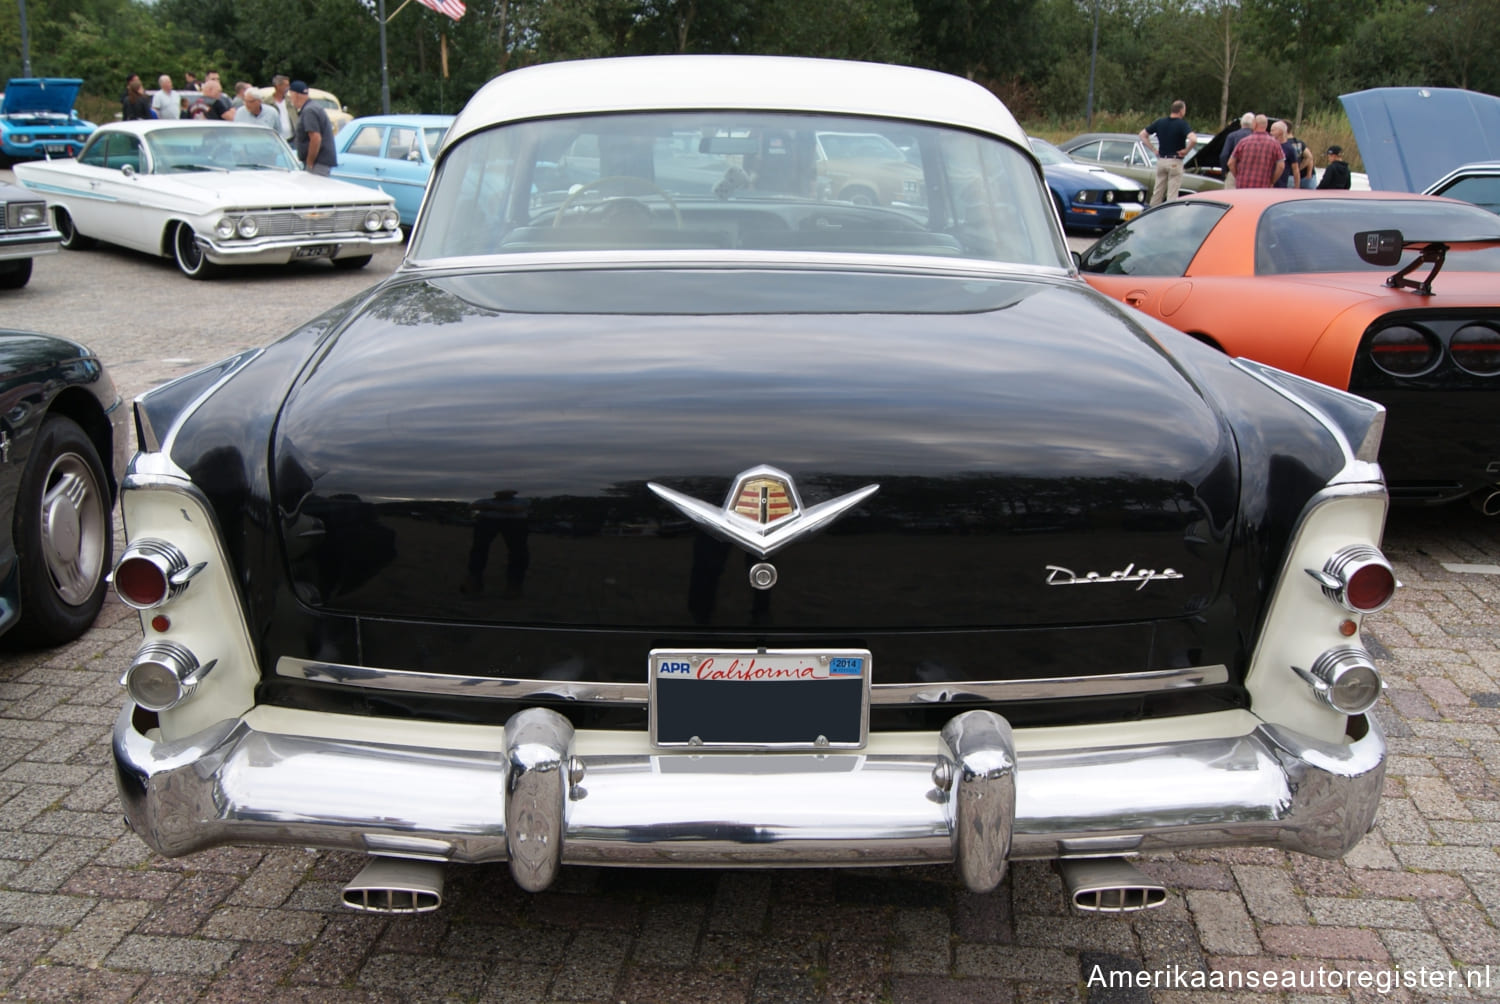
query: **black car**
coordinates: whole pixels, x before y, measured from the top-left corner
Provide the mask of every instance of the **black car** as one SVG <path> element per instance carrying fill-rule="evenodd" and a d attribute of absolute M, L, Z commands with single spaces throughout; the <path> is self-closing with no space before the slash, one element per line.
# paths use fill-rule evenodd
<path fill-rule="evenodd" d="M 113 745 L 123 806 L 134 830 L 164 855 L 241 841 L 346 848 L 371 857 L 344 897 L 357 908 L 412 913 L 439 905 L 443 862 L 507 862 L 522 889 L 546 888 L 562 865 L 811 866 L 954 862 L 971 890 L 994 889 L 1011 857 L 1060 858 L 1076 904 L 1093 910 L 1156 906 L 1165 894 L 1122 859 L 1148 848 L 1255 843 L 1338 857 L 1372 826 L 1386 746 L 1370 715 L 1382 681 L 1359 640 L 1361 618 L 1388 603 L 1396 582 L 1378 548 L 1388 499 L 1376 457 L 1382 410 L 1352 395 L 1221 354 L 1091 291 L 1075 271 L 1026 134 L 991 93 L 965 80 L 912 68 L 780 58 L 683 56 L 548 64 L 507 73 L 478 92 L 448 132 L 402 268 L 382 283 L 273 343 L 147 393 L 136 405 L 140 446 L 121 496 L 129 540 L 113 579 L 123 600 L 141 610 L 145 640 L 128 669 Z M 825 182 L 816 140 L 826 133 L 887 137 L 916 169 L 901 204 L 863 205 Z"/>
<path fill-rule="evenodd" d="M 55 645 L 77 638 L 90 627 L 101 608 L 113 555 L 112 508 L 128 454 L 128 413 L 102 363 L 90 350 L 72 341 L 31 332 L 0 331 L 0 629 L 9 645 Z"/>

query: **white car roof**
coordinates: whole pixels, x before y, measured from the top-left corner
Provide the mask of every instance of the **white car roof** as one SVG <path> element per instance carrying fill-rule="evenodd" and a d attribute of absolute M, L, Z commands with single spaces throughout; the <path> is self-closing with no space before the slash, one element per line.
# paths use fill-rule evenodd
<path fill-rule="evenodd" d="M 548 63 L 508 72 L 490 81 L 473 96 L 450 129 L 446 146 L 475 131 L 497 124 L 558 115 L 620 112 L 737 109 L 851 114 L 953 125 L 1001 136 L 1028 151 L 1025 135 L 1012 115 L 992 93 L 969 80 L 933 71 L 885 64 L 772 56 L 681 55 L 616 58 Z"/>

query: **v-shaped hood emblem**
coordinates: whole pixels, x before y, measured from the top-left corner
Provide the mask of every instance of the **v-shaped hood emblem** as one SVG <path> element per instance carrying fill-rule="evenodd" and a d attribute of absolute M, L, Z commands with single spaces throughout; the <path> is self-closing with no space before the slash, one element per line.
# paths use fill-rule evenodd
<path fill-rule="evenodd" d="M 764 558 L 788 544 L 817 532 L 878 491 L 880 485 L 872 484 L 804 510 L 791 475 L 773 467 L 759 466 L 739 474 L 723 506 L 716 507 L 654 482 L 646 485 L 651 491 L 712 534 Z"/>

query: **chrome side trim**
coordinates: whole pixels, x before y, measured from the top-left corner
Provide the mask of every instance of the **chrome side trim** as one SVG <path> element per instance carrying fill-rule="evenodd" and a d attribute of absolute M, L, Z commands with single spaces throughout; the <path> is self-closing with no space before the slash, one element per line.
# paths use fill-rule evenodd
<path fill-rule="evenodd" d="M 282 657 L 275 666 L 276 676 L 312 682 L 435 695 L 517 700 L 544 698 L 619 704 L 647 704 L 649 696 L 649 683 L 605 683 L 470 676 L 363 667 Z M 1009 701 L 1147 693 L 1230 682 L 1228 667 L 1220 665 L 1078 677 L 939 683 L 871 684 L 871 705 L 897 705 L 943 703 L 959 701 Z"/>
<path fill-rule="evenodd" d="M 424 748 L 337 737 L 339 716 L 327 716 L 330 736 L 261 733 L 241 719 L 222 722 L 182 741 L 162 742 L 149 737 L 150 718 L 127 705 L 115 723 L 113 746 L 118 786 L 128 823 L 156 851 L 172 857 L 224 843 L 266 843 L 364 851 L 382 843 L 419 841 L 429 855 L 461 863 L 506 860 L 535 833 L 548 840 L 541 862 L 626 866 L 845 866 L 955 861 L 968 880 L 988 881 L 1004 858 L 1058 857 L 1087 844 L 1159 849 L 1261 844 L 1332 858 L 1348 852 L 1372 825 L 1385 774 L 1386 742 L 1373 718 L 1355 716 L 1345 741 L 1328 744 L 1276 726 L 1261 725 L 1246 735 L 1118 747 L 1019 751 L 1010 762 L 997 715 L 959 716 L 941 734 L 927 733 L 931 754 L 667 754 L 559 755 L 572 736 L 529 710 L 493 748 Z M 976 794 L 1002 796 L 1014 784 L 1014 811 L 976 804 L 977 816 L 951 805 L 942 780 L 946 762 L 952 790 L 965 770 Z M 1001 848 L 1010 814 L 1010 850 Z M 975 820 L 966 837 L 953 827 Z"/>

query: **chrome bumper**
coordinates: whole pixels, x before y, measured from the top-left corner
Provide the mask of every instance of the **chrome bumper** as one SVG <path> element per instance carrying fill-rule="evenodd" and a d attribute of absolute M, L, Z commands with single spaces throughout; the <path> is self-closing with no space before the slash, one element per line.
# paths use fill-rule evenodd
<path fill-rule="evenodd" d="M 335 246 L 334 259 L 374 253 L 382 247 L 403 242 L 401 232 L 397 230 L 358 234 L 346 232 L 324 235 L 308 235 L 246 242 L 220 243 L 202 234 L 195 234 L 196 241 L 208 260 L 216 264 L 283 264 L 291 261 L 299 248 L 330 245 Z"/>
<path fill-rule="evenodd" d="M 33 231 L 0 232 L 0 261 L 30 258 L 57 252 L 60 248 L 61 234 L 54 230 L 49 229 L 41 232 Z"/>
<path fill-rule="evenodd" d="M 520 886 L 544 889 L 561 864 L 641 866 L 844 866 L 955 862 L 968 887 L 982 892 L 998 884 L 1009 858 L 1084 856 L 1190 846 L 1259 843 L 1326 857 L 1342 856 L 1370 829 L 1381 792 L 1387 750 L 1373 718 L 1352 718 L 1350 741 L 1333 746 L 1266 724 L 1243 736 L 1151 745 L 1017 754 L 1005 719 L 984 710 L 959 714 L 944 727 L 930 756 L 875 754 L 676 754 L 575 756 L 570 723 L 547 709 L 521 711 L 506 724 L 503 749 L 429 749 L 261 732 L 238 720 L 221 723 L 184 741 L 155 743 L 138 729 L 133 705 L 125 707 L 113 731 L 117 778 L 128 822 L 157 851 L 170 857 L 225 843 L 292 844 L 462 862 L 508 860 Z"/>

